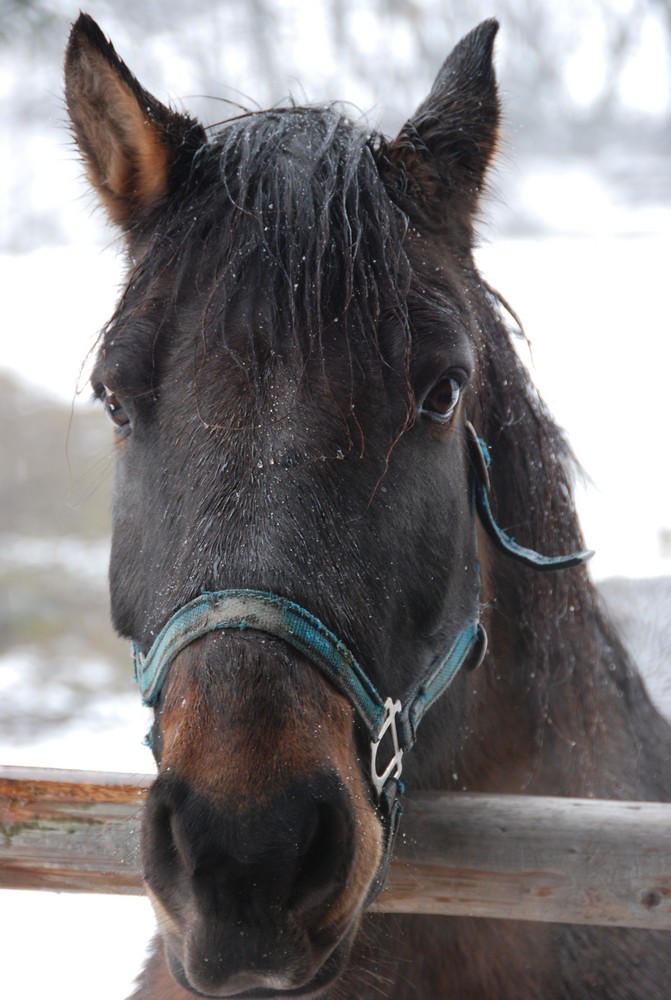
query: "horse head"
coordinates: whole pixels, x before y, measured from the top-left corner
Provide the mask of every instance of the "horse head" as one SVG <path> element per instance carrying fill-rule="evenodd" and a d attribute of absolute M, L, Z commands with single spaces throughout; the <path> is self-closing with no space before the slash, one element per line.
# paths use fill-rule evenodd
<path fill-rule="evenodd" d="M 212 131 L 161 103 L 143 89 L 90 18 L 82 14 L 72 31 L 66 69 L 68 109 L 91 184 L 123 237 L 129 265 L 126 289 L 101 339 L 92 383 L 114 426 L 116 448 L 110 581 L 114 627 L 134 644 L 141 679 L 152 660 L 161 660 L 142 691 L 154 710 L 152 741 L 159 773 L 148 797 L 142 837 L 146 880 L 173 975 L 188 991 L 209 997 L 315 995 L 346 967 L 362 912 L 381 883 L 392 837 L 400 775 L 397 750 L 391 749 L 392 802 L 383 761 L 370 771 L 371 743 L 414 742 L 417 722 L 450 671 L 478 656 L 480 610 L 487 591 L 487 560 L 478 552 L 472 426 L 482 427 L 481 326 L 494 307 L 472 259 L 473 225 L 497 137 L 499 109 L 491 56 L 497 23 L 488 20 L 462 40 L 445 62 L 429 95 L 392 142 L 351 121 L 335 107 L 293 107 L 240 115 Z M 473 729 L 479 674 L 458 675 L 447 698 L 429 712 L 402 773 L 413 787 L 449 787 L 454 758 Z M 297 615 L 308 636 L 297 642 L 286 614 Z M 371 722 L 357 701 L 371 696 Z M 400 705 L 399 736 L 389 706 Z M 170 656 L 156 653 L 161 636 Z"/>

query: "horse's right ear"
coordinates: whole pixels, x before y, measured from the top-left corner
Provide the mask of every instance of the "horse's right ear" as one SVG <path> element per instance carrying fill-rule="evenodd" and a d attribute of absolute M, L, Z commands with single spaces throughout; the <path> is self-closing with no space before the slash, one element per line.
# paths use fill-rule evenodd
<path fill-rule="evenodd" d="M 197 148 L 206 141 L 205 131 L 197 122 L 166 107 L 144 90 L 119 57 L 96 23 L 87 14 L 81 14 L 73 27 L 66 52 L 65 71 L 66 102 L 75 138 L 91 181 L 112 221 L 126 229 L 146 216 L 166 199 L 178 181 L 181 170 L 192 158 Z"/>

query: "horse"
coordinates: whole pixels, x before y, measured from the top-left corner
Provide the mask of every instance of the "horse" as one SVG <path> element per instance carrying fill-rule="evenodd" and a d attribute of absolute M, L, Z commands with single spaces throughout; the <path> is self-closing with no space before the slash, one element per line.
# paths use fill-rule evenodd
<path fill-rule="evenodd" d="M 100 339 L 91 384 L 114 426 L 115 462 L 110 584 L 113 625 L 131 643 L 140 692 L 154 713 L 149 738 L 158 767 L 141 822 L 144 878 L 160 930 L 136 987 L 135 1000 L 185 1000 L 189 997 L 469 1000 L 625 1000 L 666 997 L 671 961 L 668 940 L 660 932 L 475 918 L 384 915 L 368 909 L 383 883 L 402 809 L 402 789 L 669 800 L 671 732 L 650 701 L 592 586 L 573 500 L 574 457 L 516 354 L 513 314 L 474 266 L 473 247 L 491 163 L 499 145 L 500 105 L 492 57 L 497 21 L 487 20 L 459 42 L 442 67 L 428 96 L 393 140 L 370 131 L 333 104 L 243 112 L 210 129 L 144 91 L 93 19 L 82 13 L 72 30 L 66 57 L 66 97 L 72 129 L 93 189 L 124 240 L 128 282 Z"/>

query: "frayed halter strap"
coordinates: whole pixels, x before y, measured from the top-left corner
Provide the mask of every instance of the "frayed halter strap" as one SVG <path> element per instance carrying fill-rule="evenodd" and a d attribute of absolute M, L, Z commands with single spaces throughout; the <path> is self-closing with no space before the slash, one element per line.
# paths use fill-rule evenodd
<path fill-rule="evenodd" d="M 234 589 L 202 594 L 176 612 L 160 632 L 145 656 L 136 643 L 132 644 L 134 670 L 145 705 L 155 705 L 173 659 L 190 643 L 213 630 L 257 631 L 282 640 L 304 655 L 351 702 L 370 740 L 370 776 L 386 835 L 385 852 L 367 902 L 376 897 L 384 882 L 402 809 L 400 801 L 402 757 L 415 743 L 417 727 L 426 711 L 448 688 L 462 667 L 475 668 L 483 659 L 487 646 L 487 634 L 478 619 L 466 623 L 443 654 L 403 701 L 382 697 L 351 651 L 323 623 L 303 607 L 279 595 L 248 589 Z M 534 569 L 553 570 L 579 565 L 591 556 L 591 551 L 549 558 L 519 545 L 496 524 L 489 503 L 489 451 L 470 424 L 466 425 L 474 474 L 473 500 L 483 525 L 495 544 L 509 555 Z M 379 763 L 383 743 L 386 762 Z"/>

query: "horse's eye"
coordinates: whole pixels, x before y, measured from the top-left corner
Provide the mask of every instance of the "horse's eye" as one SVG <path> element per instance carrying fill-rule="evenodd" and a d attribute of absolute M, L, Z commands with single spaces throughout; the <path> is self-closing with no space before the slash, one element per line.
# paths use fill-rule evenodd
<path fill-rule="evenodd" d="M 434 422 L 446 423 L 451 419 L 460 397 L 462 385 L 454 376 L 446 376 L 437 382 L 424 397 L 420 407 L 421 414 Z"/>
<path fill-rule="evenodd" d="M 119 429 L 125 429 L 130 427 L 130 418 L 114 392 L 105 386 L 103 386 L 104 395 L 103 398 L 103 405 L 108 415 L 114 424 Z"/>

